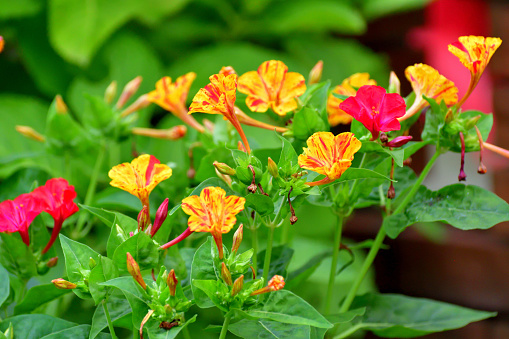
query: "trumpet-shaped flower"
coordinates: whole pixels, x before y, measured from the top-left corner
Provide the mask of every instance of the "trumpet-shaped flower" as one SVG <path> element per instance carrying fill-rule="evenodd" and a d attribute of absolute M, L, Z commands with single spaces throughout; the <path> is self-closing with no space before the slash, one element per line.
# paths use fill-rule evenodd
<path fill-rule="evenodd" d="M 236 223 L 236 215 L 244 209 L 245 199 L 234 195 L 226 197 L 226 193 L 222 188 L 216 187 L 206 187 L 201 191 L 200 196 L 193 195 L 182 200 L 182 210 L 189 215 L 188 224 L 190 231 L 195 232 L 210 232 L 214 239 L 217 245 L 219 253 L 219 257 L 223 258 L 222 233 L 228 233 Z"/>
<path fill-rule="evenodd" d="M 317 132 L 307 139 L 307 144 L 308 148 L 304 148 L 304 154 L 299 155 L 298 160 L 299 166 L 302 168 L 312 170 L 327 177 L 319 181 L 307 183 L 310 186 L 325 184 L 340 178 L 343 173 L 350 167 L 355 153 L 361 148 L 361 142 L 355 137 L 353 133 L 348 132 L 342 133 L 336 136 L 329 132 Z"/>
<path fill-rule="evenodd" d="M 503 41 L 499 38 L 476 36 L 460 36 L 457 41 L 448 46 L 448 50 L 457 57 L 458 57 L 460 61 L 471 73 L 471 79 L 469 87 L 463 98 L 459 102 L 458 106 L 461 106 L 476 86 L 480 78 L 491 58 Z"/>
<path fill-rule="evenodd" d="M 47 181 L 45 185 L 37 188 L 32 193 L 32 195 L 39 200 L 42 210 L 52 216 L 54 220 L 54 225 L 50 240 L 42 252 L 44 254 L 49 250 L 58 236 L 64 221 L 79 210 L 77 204 L 73 201 L 77 195 L 74 189 L 74 186 L 70 185 L 64 178 L 55 178 Z"/>
<path fill-rule="evenodd" d="M 356 73 L 345 79 L 344 79 L 342 83 L 334 88 L 330 94 L 327 101 L 327 109 L 329 124 L 332 126 L 336 126 L 339 124 L 348 124 L 352 122 L 353 117 L 340 109 L 339 106 L 344 100 L 336 97 L 334 94 L 349 96 L 354 96 L 359 88 L 365 85 L 376 85 L 376 81 L 369 78 L 369 73 Z"/>
<path fill-rule="evenodd" d="M 285 285 L 285 282 L 283 277 L 279 275 L 274 275 L 269 281 L 267 286 L 251 293 L 250 295 L 253 296 L 266 293 L 271 292 L 277 291 L 283 289 Z"/>
<path fill-rule="evenodd" d="M 110 185 L 117 187 L 130 193 L 138 197 L 143 205 L 149 207 L 149 196 L 152 190 L 161 182 L 169 178 L 172 174 L 171 168 L 164 164 L 161 164 L 158 159 L 151 155 L 146 154 L 140 156 L 132 161 L 131 163 L 123 163 L 116 166 L 111 169 L 108 174 L 111 179 Z"/>
<path fill-rule="evenodd" d="M 191 72 L 179 77 L 173 84 L 171 78 L 167 76 L 160 79 L 156 84 L 156 88 L 154 91 L 147 93 L 147 99 L 151 102 L 155 103 L 166 110 L 169 111 L 186 123 L 200 132 L 204 132 L 204 127 L 200 124 L 191 116 L 189 116 L 186 106 L 186 102 L 190 86 L 196 77 L 195 72 Z"/>
<path fill-rule="evenodd" d="M 360 122 L 371 132 L 373 140 L 378 138 L 380 132 L 385 132 L 397 130 L 401 128 L 398 118 L 404 116 L 406 107 L 404 99 L 398 93 L 386 93 L 385 89 L 379 86 L 369 85 L 360 87 L 355 96 L 349 97 L 340 104 L 340 108 Z"/>
<path fill-rule="evenodd" d="M 424 96 L 432 98 L 439 103 L 443 100 L 447 106 L 454 105 L 458 100 L 457 94 L 458 90 L 454 83 L 446 78 L 431 66 L 420 63 L 406 68 L 405 75 L 410 82 L 415 93 L 415 100 L 413 104 L 406 113 L 400 120 L 404 120 L 412 116 L 428 105 L 428 102 L 422 97 Z"/>
<path fill-rule="evenodd" d="M 248 95 L 246 103 L 252 112 L 265 112 L 270 106 L 277 115 L 283 116 L 287 113 L 294 110 L 298 107 L 296 98 L 302 95 L 306 90 L 305 78 L 301 74 L 294 72 L 288 72 L 288 67 L 281 61 L 272 60 L 264 62 L 260 65 L 257 71 L 251 71 L 244 74 L 239 78 L 239 91 Z"/>
<path fill-rule="evenodd" d="M 0 233 L 10 233 L 19 232 L 21 238 L 28 247 L 30 243 L 28 229 L 33 220 L 40 214 L 42 210 L 38 199 L 37 199 L 31 194 L 22 194 L 13 200 L 7 200 L 0 203 Z"/>
<path fill-rule="evenodd" d="M 234 73 L 228 75 L 216 74 L 209 77 L 210 83 L 199 91 L 195 96 L 189 110 L 189 114 L 196 112 L 199 112 L 211 114 L 221 114 L 226 119 L 231 122 L 238 132 L 247 150 L 250 153 L 249 145 L 235 112 L 235 105 L 237 85 L 237 75 Z"/>

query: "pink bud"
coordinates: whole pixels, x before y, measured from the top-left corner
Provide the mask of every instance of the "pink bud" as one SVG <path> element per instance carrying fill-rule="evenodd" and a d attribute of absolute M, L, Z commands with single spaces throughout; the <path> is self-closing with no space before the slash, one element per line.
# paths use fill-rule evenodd
<path fill-rule="evenodd" d="M 385 144 L 386 146 L 395 148 L 396 147 L 401 147 L 408 143 L 414 137 L 410 136 L 399 136 L 390 141 Z"/>
<path fill-rule="evenodd" d="M 169 200 L 167 197 L 159 207 L 157 211 L 156 215 L 152 229 L 151 236 L 153 237 L 157 232 L 165 220 L 168 214 L 168 206 Z"/>

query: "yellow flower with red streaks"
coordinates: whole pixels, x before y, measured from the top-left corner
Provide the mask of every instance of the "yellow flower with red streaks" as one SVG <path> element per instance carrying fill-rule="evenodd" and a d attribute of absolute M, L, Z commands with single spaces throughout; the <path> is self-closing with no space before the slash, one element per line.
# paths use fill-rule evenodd
<path fill-rule="evenodd" d="M 375 80 L 370 78 L 369 73 L 356 73 L 345 79 L 344 79 L 342 83 L 334 88 L 329 95 L 327 102 L 327 109 L 329 124 L 332 126 L 336 126 L 339 124 L 348 124 L 352 122 L 353 117 L 342 110 L 338 107 L 344 100 L 334 96 L 334 93 L 347 96 L 355 96 L 358 89 L 365 85 L 375 85 L 377 84 Z"/>
<path fill-rule="evenodd" d="M 278 115 L 283 116 L 287 113 L 298 108 L 296 98 L 302 95 L 306 90 L 305 78 L 301 74 L 294 72 L 288 72 L 288 68 L 282 61 L 272 60 L 265 62 L 260 65 L 257 71 L 251 71 L 244 74 L 239 78 L 239 92 L 247 94 L 246 105 L 254 112 L 266 112 L 269 107 Z"/>
<path fill-rule="evenodd" d="M 314 186 L 328 183 L 339 179 L 344 172 L 350 167 L 355 154 L 361 147 L 362 143 L 355 137 L 353 133 L 347 132 L 335 136 L 330 132 L 317 132 L 308 138 L 307 143 L 308 148 L 303 148 L 304 154 L 299 155 L 298 159 L 299 167 L 311 170 L 326 176 L 324 179 L 314 182 L 306 183 L 310 186 Z"/>
<path fill-rule="evenodd" d="M 415 93 L 415 100 L 412 106 L 407 111 L 403 117 L 398 120 L 405 120 L 421 110 L 421 109 L 430 104 L 422 97 L 424 96 L 432 98 L 439 103 L 443 101 L 449 106 L 456 104 L 458 100 L 458 90 L 454 83 L 442 75 L 435 69 L 428 65 L 420 63 L 406 68 L 405 75 L 408 80 L 411 84 L 412 88 Z"/>
<path fill-rule="evenodd" d="M 244 209 L 245 199 L 234 195 L 226 197 L 226 193 L 221 187 L 206 187 L 201 191 L 200 196 L 194 195 L 183 199 L 181 205 L 184 212 L 189 215 L 188 224 L 189 230 L 193 232 L 210 232 L 214 239 L 218 247 L 219 257 L 223 258 L 222 234 L 227 233 L 232 229 L 236 222 L 236 215 Z"/>
<path fill-rule="evenodd" d="M 157 81 L 155 90 L 148 93 L 147 98 L 149 101 L 155 103 L 166 110 L 171 112 L 176 116 L 194 128 L 203 133 L 204 129 L 194 118 L 188 116 L 186 105 L 186 101 L 190 87 L 196 77 L 195 72 L 190 72 L 177 78 L 175 82 L 172 83 L 171 77 L 166 76 Z"/>
<path fill-rule="evenodd" d="M 113 167 L 108 174 L 111 179 L 110 185 L 117 187 L 130 193 L 138 197 L 142 203 L 143 206 L 149 206 L 149 196 L 152 190 L 161 182 L 169 178 L 172 174 L 171 168 L 164 164 L 161 164 L 158 159 L 151 155 L 145 154 L 136 158 L 130 163 L 126 162 Z"/>
<path fill-rule="evenodd" d="M 480 78 L 491 58 L 502 42 L 500 38 L 476 36 L 462 36 L 458 38 L 458 40 L 448 46 L 448 50 L 459 59 L 462 64 L 471 72 L 471 80 L 468 90 L 458 104 L 459 107 L 464 103 L 477 84 Z"/>
<path fill-rule="evenodd" d="M 5 43 L 5 39 L 4 41 L 3 36 L 0 36 L 0 53 L 3 51 Z"/>
<path fill-rule="evenodd" d="M 189 114 L 196 112 L 199 112 L 211 114 L 221 114 L 225 119 L 229 120 L 238 132 L 249 154 L 250 152 L 250 148 L 244 133 L 235 112 L 235 107 L 237 84 L 237 75 L 234 73 L 228 75 L 220 74 L 215 74 L 209 77 L 210 83 L 205 87 L 200 89 L 193 99 L 192 103 L 189 110 Z"/>

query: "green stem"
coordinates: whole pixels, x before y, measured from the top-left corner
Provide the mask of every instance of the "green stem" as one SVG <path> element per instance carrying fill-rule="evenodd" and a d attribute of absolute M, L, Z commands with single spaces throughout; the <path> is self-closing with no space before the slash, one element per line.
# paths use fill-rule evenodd
<path fill-rule="evenodd" d="M 359 180 L 357 179 L 355 179 L 350 189 L 349 194 L 350 195 L 354 192 L 356 187 Z M 366 157 L 366 153 L 364 153 L 362 157 L 361 161 L 358 168 L 362 168 L 365 162 Z"/>
<path fill-rule="evenodd" d="M 266 249 L 265 254 L 263 269 L 263 274 L 264 284 L 266 284 L 268 280 L 269 270 L 270 269 L 271 255 L 273 244 L 273 242 L 275 227 L 274 225 L 270 225 L 269 228 L 269 236 Z"/>
<path fill-rule="evenodd" d="M 287 222 L 288 223 L 283 223 L 282 227 L 281 238 L 281 245 L 288 244 L 289 232 L 291 225 L 291 224 Z"/>
<path fill-rule="evenodd" d="M 117 339 L 117 337 L 115 333 L 111 318 L 108 310 L 107 303 L 106 299 L 103 299 L 102 303 L 105 314 L 110 332 L 111 335 L 113 339 Z"/>
<path fill-rule="evenodd" d="M 383 227 L 381 227 L 359 273 L 356 277 L 352 286 L 344 302 L 341 307 L 340 312 L 345 312 L 349 309 L 364 278 L 372 264 L 385 238 L 386 233 Z M 414 196 L 423 181 L 428 174 L 436 160 L 442 154 L 438 149 L 429 161 L 412 188 L 405 198 L 394 211 L 393 214 L 401 213 Z"/>
<path fill-rule="evenodd" d="M 84 205 L 90 205 L 94 197 L 96 189 L 99 174 L 104 160 L 106 149 L 105 145 L 102 145 L 97 156 L 95 165 L 92 174 L 90 178 L 89 184 L 86 195 L 84 201 Z M 86 221 L 87 213 L 81 213 L 76 225 L 75 234 L 78 238 L 82 236 L 81 232 Z"/>
<path fill-rule="evenodd" d="M 257 272 L 257 262 L 258 246 L 258 242 L 257 229 L 253 222 L 250 229 L 251 229 L 252 234 L 252 245 L 254 252 L 252 259 L 254 271 Z"/>
<path fill-rule="evenodd" d="M 334 287 L 337 268 L 338 257 L 340 249 L 342 229 L 343 223 L 343 216 L 338 213 L 337 222 L 337 226 L 335 232 L 334 244 L 332 260 L 327 292 L 325 304 L 325 314 L 330 314 L 331 302 L 333 297 L 333 293 Z"/>
<path fill-rule="evenodd" d="M 228 331 L 228 327 L 231 320 L 232 315 L 231 314 L 227 314 L 224 320 L 224 321 L 221 332 L 219 338 L 219 339 L 223 339 L 226 338 L 226 335 Z"/>

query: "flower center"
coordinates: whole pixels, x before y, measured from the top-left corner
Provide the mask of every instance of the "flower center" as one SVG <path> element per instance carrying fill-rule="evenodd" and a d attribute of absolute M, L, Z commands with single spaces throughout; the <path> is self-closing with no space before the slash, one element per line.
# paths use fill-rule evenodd
<path fill-rule="evenodd" d="M 378 109 L 377 111 L 375 106 L 372 106 L 372 109 L 371 116 L 375 116 L 375 115 L 379 114 L 379 110 Z"/>

